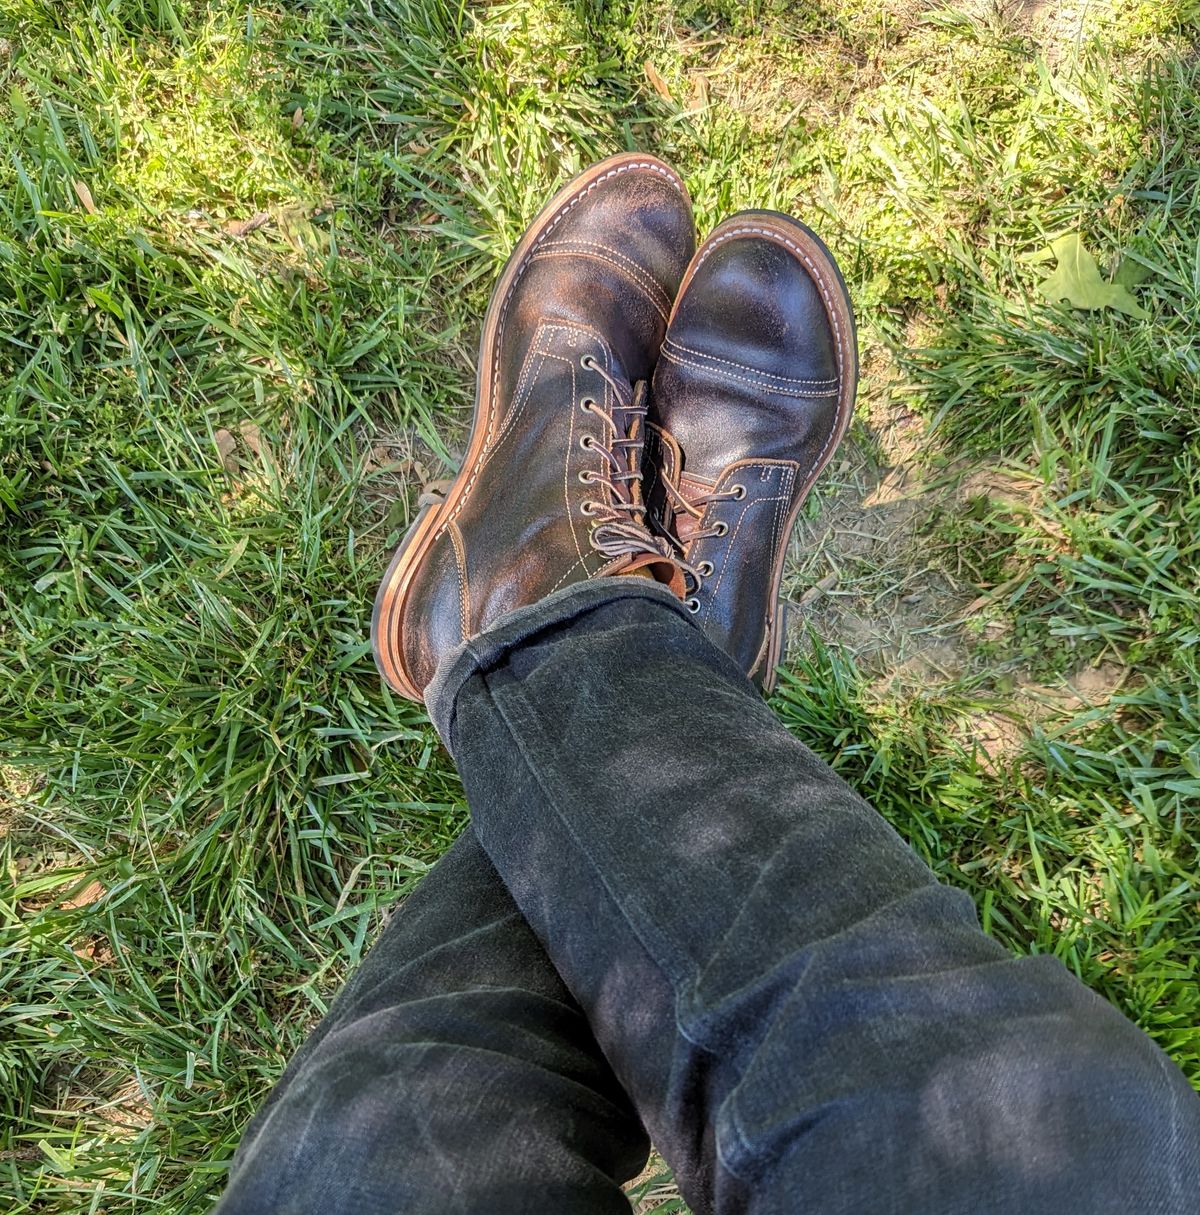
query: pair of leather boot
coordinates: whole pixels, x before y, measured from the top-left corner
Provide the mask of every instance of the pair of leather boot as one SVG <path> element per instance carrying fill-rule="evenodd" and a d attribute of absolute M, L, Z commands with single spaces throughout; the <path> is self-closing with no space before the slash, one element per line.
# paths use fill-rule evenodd
<path fill-rule="evenodd" d="M 686 602 L 698 625 L 768 692 L 785 641 L 778 594 L 787 544 L 799 506 L 850 424 L 857 381 L 856 332 L 848 292 L 830 252 L 808 228 L 783 214 L 749 210 L 725 220 L 697 250 L 690 200 L 679 175 L 652 156 L 623 153 L 591 167 L 556 194 L 517 244 L 494 290 L 482 329 L 473 428 L 461 469 L 443 494 L 430 495 L 384 576 L 375 605 L 371 637 L 381 674 L 400 694 L 419 700 L 444 652 L 514 610 L 575 581 L 637 572 L 663 583 Z"/>

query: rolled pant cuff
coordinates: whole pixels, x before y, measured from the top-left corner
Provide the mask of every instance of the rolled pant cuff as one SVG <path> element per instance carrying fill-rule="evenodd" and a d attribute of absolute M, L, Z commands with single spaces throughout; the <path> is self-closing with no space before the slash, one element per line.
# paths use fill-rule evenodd
<path fill-rule="evenodd" d="M 464 684 L 477 671 L 489 668 L 509 652 L 549 629 L 560 627 L 605 605 L 624 599 L 644 599 L 659 602 L 690 622 L 691 618 L 684 604 L 664 586 L 645 578 L 607 577 L 571 584 L 530 605 L 519 608 L 499 618 L 491 628 L 448 651 L 440 660 L 433 679 L 425 690 L 424 697 L 429 714 L 444 744 L 453 756 L 452 734 L 457 697 Z"/>

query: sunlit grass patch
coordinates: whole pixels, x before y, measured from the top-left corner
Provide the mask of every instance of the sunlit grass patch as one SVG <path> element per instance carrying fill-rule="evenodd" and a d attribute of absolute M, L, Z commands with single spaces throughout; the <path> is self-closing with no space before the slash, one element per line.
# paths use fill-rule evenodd
<path fill-rule="evenodd" d="M 416 484 L 443 474 L 462 447 L 480 318 L 500 263 L 551 187 L 593 159 L 626 146 L 665 154 L 688 178 L 702 232 L 739 205 L 795 210 L 828 238 L 855 293 L 866 370 L 853 440 L 814 493 L 787 581 L 800 640 L 775 706 L 786 724 L 861 787 L 945 879 L 970 889 L 988 928 L 1016 950 L 1052 952 L 1144 1025 L 1200 1084 L 1198 937 L 1200 401 L 1194 331 L 1200 76 L 1189 51 L 1198 14 L 1166 0 L 1090 5 L 1077 26 L 1048 5 L 707 2 L 551 0 L 503 5 L 317 0 L 301 5 L 135 0 L 9 3 L 0 8 L 0 1106 L 0 1190 L 6 1211 L 205 1211 L 244 1124 L 380 925 L 466 820 L 460 786 L 422 711 L 383 692 L 366 645 L 369 606 L 385 557 L 409 521 Z M 1149 319 L 1051 302 L 1039 290 L 1060 235 L 1077 233 L 1107 283 L 1121 277 Z M 672 1201 L 657 1172 L 639 1202 Z"/>

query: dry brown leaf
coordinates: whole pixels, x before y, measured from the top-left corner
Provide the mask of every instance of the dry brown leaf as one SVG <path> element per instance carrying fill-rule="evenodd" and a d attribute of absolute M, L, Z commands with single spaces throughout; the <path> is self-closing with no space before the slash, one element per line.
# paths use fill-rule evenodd
<path fill-rule="evenodd" d="M 666 100 L 672 100 L 670 88 L 665 80 L 651 61 L 647 60 L 644 64 L 644 70 L 648 80 L 656 92 Z"/>
<path fill-rule="evenodd" d="M 271 218 L 270 213 L 266 211 L 259 211 L 248 219 L 228 221 L 224 226 L 224 232 L 235 237 L 244 237 L 269 223 Z"/>
<path fill-rule="evenodd" d="M 303 124 L 304 116 L 304 112 L 302 106 L 297 106 L 291 118 L 291 123 L 293 130 L 297 129 Z"/>
<path fill-rule="evenodd" d="M 261 457 L 263 450 L 263 441 L 261 429 L 257 424 L 249 420 L 244 420 L 238 424 L 239 435 L 249 450 L 257 456 Z"/>
<path fill-rule="evenodd" d="M 227 471 L 236 472 L 238 468 L 238 463 L 236 457 L 236 440 L 233 434 L 227 429 L 222 428 L 215 433 L 214 438 L 221 460 Z"/>
<path fill-rule="evenodd" d="M 86 212 L 93 215 L 97 213 L 97 208 L 89 188 L 86 183 L 81 180 L 74 180 L 73 187 L 76 195 Z"/>
<path fill-rule="evenodd" d="M 97 902 L 107 894 L 107 889 L 97 880 L 93 880 L 80 891 L 61 903 L 62 909 L 77 909 L 89 906 Z"/>
<path fill-rule="evenodd" d="M 709 103 L 709 87 L 708 78 L 702 74 L 696 73 L 690 77 L 691 84 L 690 105 L 694 108 L 705 108 Z"/>
<path fill-rule="evenodd" d="M 103 965 L 112 961 L 114 956 L 108 941 L 101 937 L 93 937 L 81 945 L 73 946 L 73 951 L 77 957 Z"/>

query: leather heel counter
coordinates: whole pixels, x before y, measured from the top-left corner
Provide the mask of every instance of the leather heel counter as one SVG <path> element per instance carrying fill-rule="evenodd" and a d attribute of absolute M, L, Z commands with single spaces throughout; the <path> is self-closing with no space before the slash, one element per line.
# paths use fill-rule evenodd
<path fill-rule="evenodd" d="M 432 679 L 440 656 L 460 643 L 466 635 L 464 622 L 467 615 L 466 572 L 454 537 L 459 535 L 445 527 L 434 541 L 422 564 L 419 581 L 410 591 L 403 624 L 403 656 L 406 669 L 415 686 L 423 690 Z"/>

